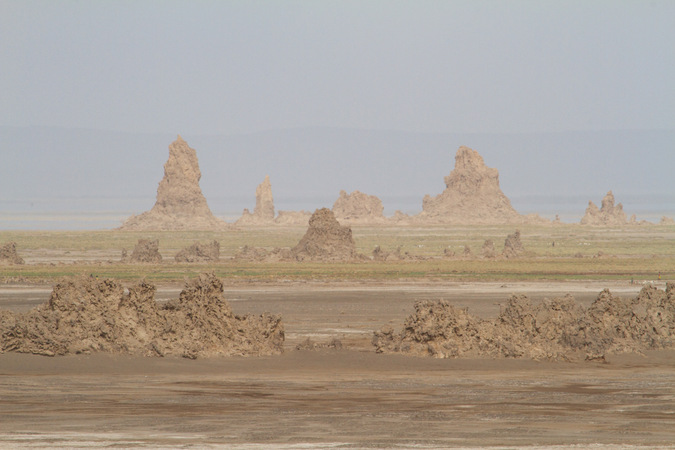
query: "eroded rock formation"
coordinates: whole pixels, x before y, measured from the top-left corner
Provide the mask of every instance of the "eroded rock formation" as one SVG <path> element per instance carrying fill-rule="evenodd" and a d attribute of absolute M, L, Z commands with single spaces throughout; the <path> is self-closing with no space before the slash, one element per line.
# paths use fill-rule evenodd
<path fill-rule="evenodd" d="M 331 210 L 326 208 L 316 210 L 309 220 L 309 226 L 306 233 L 296 246 L 291 249 L 293 256 L 300 261 L 348 261 L 360 258 L 356 251 L 356 247 L 352 235 L 351 227 L 341 225 L 337 220 Z"/>
<path fill-rule="evenodd" d="M 513 234 L 508 235 L 505 240 L 504 247 L 502 255 L 507 258 L 513 258 L 524 255 L 525 251 L 520 238 L 520 231 L 516 230 Z"/>
<path fill-rule="evenodd" d="M 124 230 L 218 230 L 226 228 L 227 224 L 213 215 L 199 185 L 201 174 L 196 153 L 180 136 L 169 147 L 169 157 L 164 166 L 164 176 L 158 185 L 156 202 L 152 209 L 137 216 L 130 217 L 119 229 Z"/>
<path fill-rule="evenodd" d="M 269 355 L 282 353 L 284 331 L 280 316 L 268 314 L 236 316 L 223 296 L 223 284 L 214 274 L 203 274 L 187 282 L 179 297 L 160 305 L 154 300 L 155 286 L 144 281 L 126 289 L 113 279 L 99 280 L 89 277 L 66 279 L 56 284 L 48 302 L 25 313 L 15 313 L 0 310 L 0 352 L 18 352 L 52 356 L 101 352 L 120 353 L 147 356 L 182 356 L 187 358 L 243 355 Z"/>
<path fill-rule="evenodd" d="M 526 220 L 517 213 L 499 186 L 499 175 L 497 169 L 487 167 L 478 152 L 462 145 L 456 153 L 454 170 L 445 179 L 446 188 L 443 193 L 435 197 L 425 196 L 423 200 L 423 211 L 417 216 L 420 220 L 428 222 L 451 223 L 465 223 L 488 224 L 519 223 Z"/>
<path fill-rule="evenodd" d="M 242 216 L 236 223 L 236 225 L 266 225 L 273 224 L 275 219 L 275 211 L 271 186 L 269 176 L 266 176 L 264 180 L 256 189 L 256 205 L 253 213 L 250 213 L 248 209 L 244 209 Z"/>
<path fill-rule="evenodd" d="M 122 256 L 122 262 L 139 263 L 159 263 L 162 261 L 162 257 L 159 251 L 159 239 L 139 239 L 130 257 L 127 254 L 126 249 L 123 249 Z"/>
<path fill-rule="evenodd" d="M 24 264 L 24 260 L 19 256 L 17 251 L 15 242 L 8 242 L 1 246 L 0 247 L 0 265 L 20 265 Z"/>
<path fill-rule="evenodd" d="M 621 226 L 627 224 L 627 219 L 621 203 L 615 206 L 615 199 L 611 189 L 602 200 L 600 209 L 590 200 L 584 216 L 581 220 L 581 224 L 585 225 L 604 226 Z"/>
<path fill-rule="evenodd" d="M 627 352 L 642 353 L 648 350 L 675 348 L 675 285 L 669 282 L 665 291 L 651 286 L 644 287 L 636 298 L 626 300 L 613 296 L 609 290 L 603 290 L 587 310 L 569 295 L 533 305 L 525 295 L 511 296 L 497 318 L 485 320 L 471 316 L 466 308 L 455 308 L 446 301 L 421 301 L 416 303 L 414 313 L 405 320 L 402 330 L 397 332 L 388 326 L 374 333 L 373 344 L 378 352 L 392 353 L 396 352 L 441 358 L 466 357 L 486 357 L 523 358 L 553 360 L 579 360 L 604 361 L 607 355 Z"/>
<path fill-rule="evenodd" d="M 188 247 L 184 248 L 176 254 L 174 258 L 176 262 L 185 262 L 189 263 L 196 262 L 214 262 L 219 260 L 220 252 L 220 246 L 219 242 L 214 240 L 214 241 L 207 243 L 195 243 Z"/>
<path fill-rule="evenodd" d="M 363 224 L 374 224 L 383 223 L 385 220 L 383 213 L 384 209 L 382 202 L 378 197 L 372 195 L 368 195 L 357 190 L 348 195 L 345 190 L 341 190 L 339 198 L 334 203 L 332 210 L 335 215 L 336 219 L 342 223 Z"/>
<path fill-rule="evenodd" d="M 484 243 L 482 247 L 482 254 L 483 258 L 491 259 L 496 257 L 495 248 L 494 242 L 490 239 L 484 241 Z"/>

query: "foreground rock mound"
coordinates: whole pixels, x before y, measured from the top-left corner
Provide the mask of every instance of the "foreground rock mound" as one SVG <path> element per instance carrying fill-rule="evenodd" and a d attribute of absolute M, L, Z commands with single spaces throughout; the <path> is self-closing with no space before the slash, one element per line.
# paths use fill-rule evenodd
<path fill-rule="evenodd" d="M 615 199 L 611 190 L 610 190 L 602 200 L 600 209 L 590 200 L 584 216 L 581 220 L 581 224 L 585 225 L 606 226 L 619 226 L 627 224 L 627 219 L 621 203 L 615 206 Z"/>
<path fill-rule="evenodd" d="M 157 200 L 152 209 L 137 216 L 130 217 L 119 229 L 124 230 L 217 230 L 226 228 L 227 224 L 213 215 L 199 186 L 201 175 L 195 149 L 190 148 L 180 136 L 169 147 L 169 157 L 164 166 L 164 178 L 160 181 L 157 191 Z"/>
<path fill-rule="evenodd" d="M 209 243 L 195 243 L 190 246 L 183 249 L 176 254 L 174 258 L 176 262 L 184 262 L 188 263 L 199 262 L 214 262 L 219 261 L 220 251 L 220 246 L 219 242 L 215 240 Z"/>
<path fill-rule="evenodd" d="M 48 302 L 25 313 L 0 312 L 0 352 L 15 352 L 39 354 L 48 356 L 100 352 L 120 353 L 147 356 L 181 356 L 190 358 L 218 356 L 249 355 L 269 355 L 282 353 L 284 330 L 279 316 L 266 314 L 259 316 L 235 316 L 224 298 L 222 282 L 212 274 L 203 274 L 188 282 L 178 298 L 160 306 L 154 299 L 156 287 L 144 281 L 125 289 L 119 282 L 109 279 L 101 281 L 88 277 L 60 281 L 55 287 Z"/>
<path fill-rule="evenodd" d="M 361 258 L 356 251 L 351 228 L 347 226 L 343 226 L 339 223 L 330 209 L 322 208 L 315 211 L 309 221 L 309 226 L 306 233 L 296 246 L 291 249 L 294 258 L 300 261 L 348 261 Z"/>
<path fill-rule="evenodd" d="M 586 310 L 570 296 L 545 301 L 533 306 L 525 295 L 513 295 L 496 319 L 484 320 L 471 316 L 466 309 L 455 308 L 446 301 L 421 301 L 416 303 L 414 313 L 405 320 L 403 330 L 396 332 L 388 326 L 374 333 L 373 342 L 377 352 L 399 352 L 413 355 L 443 358 L 459 357 L 520 358 L 555 360 L 604 360 L 606 355 L 629 352 L 641 353 L 649 350 L 675 348 L 675 284 L 668 283 L 666 291 L 650 286 L 644 287 L 635 299 L 626 300 L 613 296 L 609 290 L 602 291 L 594 303 Z"/>
<path fill-rule="evenodd" d="M 17 251 L 15 242 L 8 242 L 1 246 L 0 247 L 0 265 L 20 265 L 24 264 L 24 260 L 19 256 Z"/>
<path fill-rule="evenodd" d="M 517 213 L 499 186 L 499 174 L 497 169 L 486 167 L 482 157 L 475 150 L 462 146 L 458 149 L 455 159 L 455 169 L 445 178 L 446 190 L 436 197 L 426 195 L 423 200 L 423 211 L 417 216 L 420 220 L 432 222 L 449 223 L 466 223 L 489 224 L 516 223 L 521 222 L 525 219 Z"/>
<path fill-rule="evenodd" d="M 384 208 L 381 200 L 377 196 L 368 195 L 357 190 L 348 195 L 345 190 L 341 190 L 339 198 L 334 203 L 332 210 L 337 220 L 343 223 L 366 224 L 372 224 L 383 223 L 385 219 L 383 214 Z"/>
<path fill-rule="evenodd" d="M 244 209 L 242 216 L 236 223 L 236 225 L 266 225 L 274 223 L 275 215 L 275 211 L 271 186 L 269 176 L 266 176 L 264 180 L 256 189 L 256 205 L 253 213 L 250 213 L 248 209 Z"/>

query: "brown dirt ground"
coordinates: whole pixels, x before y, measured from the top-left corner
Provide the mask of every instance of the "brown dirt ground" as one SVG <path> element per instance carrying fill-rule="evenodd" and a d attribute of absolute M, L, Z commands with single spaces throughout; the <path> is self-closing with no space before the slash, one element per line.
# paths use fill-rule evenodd
<path fill-rule="evenodd" d="M 607 364 L 475 359 L 437 359 L 375 354 L 369 342 L 373 331 L 388 323 L 398 325 L 412 312 L 415 300 L 444 298 L 480 317 L 493 317 L 511 293 L 526 293 L 533 301 L 570 292 L 586 307 L 605 286 L 618 295 L 635 296 L 639 286 L 586 283 L 448 284 L 328 285 L 227 289 L 225 295 L 236 314 L 270 312 L 282 314 L 287 336 L 285 354 L 271 357 L 182 359 L 97 355 L 48 357 L 19 354 L 0 354 L 0 447 L 151 447 L 305 448 L 309 447 L 370 448 L 524 447 L 549 448 L 568 446 L 601 448 L 670 447 L 675 440 L 675 351 L 609 357 Z M 0 309 L 26 310 L 47 300 L 51 287 L 1 286 Z M 294 346 L 308 338 L 320 343 L 337 337 L 343 344 L 342 350 L 294 351 Z M 158 300 L 176 298 L 179 286 L 163 286 L 157 291 Z"/>

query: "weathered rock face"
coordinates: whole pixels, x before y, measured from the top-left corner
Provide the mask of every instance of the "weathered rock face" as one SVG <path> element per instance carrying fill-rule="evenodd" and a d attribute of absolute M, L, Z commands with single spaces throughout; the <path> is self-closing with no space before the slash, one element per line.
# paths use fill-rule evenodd
<path fill-rule="evenodd" d="M 523 222 L 524 218 L 517 213 L 499 187 L 499 175 L 497 169 L 486 167 L 482 157 L 474 150 L 464 146 L 458 149 L 455 159 L 455 169 L 445 178 L 446 190 L 437 197 L 425 196 L 423 200 L 423 210 L 417 217 L 421 220 L 428 222 L 494 224 Z"/>
<path fill-rule="evenodd" d="M 266 314 L 259 316 L 235 316 L 223 295 L 223 284 L 214 274 L 203 274 L 187 282 L 179 297 L 160 306 L 154 299 L 156 287 L 144 281 L 128 288 L 128 294 L 119 282 L 109 279 L 100 281 L 90 277 L 64 280 L 55 285 L 49 302 L 24 313 L 0 312 L 0 352 L 30 353 L 49 356 L 100 352 L 121 353 L 148 356 L 181 356 L 190 358 L 219 356 L 280 354 L 283 350 L 284 330 L 279 316 Z"/>
<path fill-rule="evenodd" d="M 1 246 L 0 247 L 0 265 L 19 265 L 24 264 L 24 260 L 18 255 L 15 242 L 8 242 Z"/>
<path fill-rule="evenodd" d="M 649 286 L 642 289 L 637 298 L 625 300 L 614 296 L 607 290 L 602 291 L 590 307 L 586 310 L 569 295 L 533 305 L 525 295 L 513 295 L 496 319 L 483 320 L 470 315 L 467 309 L 457 309 L 445 301 L 420 301 L 415 306 L 415 312 L 407 318 L 401 331 L 396 332 L 388 326 L 374 333 L 373 341 L 376 351 L 388 353 L 397 352 L 442 358 L 463 357 L 494 357 L 558 360 L 578 360 L 603 361 L 606 355 L 629 352 L 641 353 L 648 350 L 675 348 L 675 285 L 669 282 L 665 291 Z"/>
<path fill-rule="evenodd" d="M 264 180 L 256 189 L 256 205 L 253 213 L 250 213 L 248 209 L 244 209 L 242 216 L 236 223 L 236 225 L 266 225 L 274 223 L 275 215 L 275 211 L 271 186 L 269 176 L 266 176 Z"/>
<path fill-rule="evenodd" d="M 344 261 L 353 260 L 358 258 L 351 228 L 347 226 L 341 226 L 330 209 L 322 208 L 315 211 L 309 221 L 309 226 L 306 233 L 296 246 L 290 250 L 295 258 L 301 261 L 305 260 L 310 261 Z"/>
<path fill-rule="evenodd" d="M 181 250 L 175 256 L 175 262 L 185 262 L 189 263 L 196 262 L 214 262 L 219 260 L 220 250 L 220 246 L 219 242 L 214 240 L 213 242 L 203 244 L 198 242 L 193 244 L 192 245 Z"/>
<path fill-rule="evenodd" d="M 504 247 L 502 255 L 507 258 L 514 258 L 523 255 L 525 251 L 520 238 L 520 231 L 516 230 L 513 234 L 508 235 L 505 241 Z"/>
<path fill-rule="evenodd" d="M 156 203 L 151 210 L 137 216 L 130 217 L 119 229 L 123 230 L 215 230 L 227 228 L 227 224 L 213 215 L 199 186 L 201 175 L 195 149 L 192 148 L 179 136 L 169 147 L 169 157 L 164 166 L 164 176 L 158 186 Z"/>
<path fill-rule="evenodd" d="M 126 255 L 126 250 L 123 250 L 122 258 L 122 262 L 141 263 L 159 263 L 162 261 L 162 257 L 159 251 L 159 240 L 143 239 L 139 239 L 130 257 Z"/>
<path fill-rule="evenodd" d="M 377 196 L 368 195 L 357 190 L 348 195 L 343 189 L 339 197 L 335 202 L 332 209 L 336 219 L 343 223 L 365 224 L 382 223 L 385 219 L 383 215 L 384 208 L 381 200 Z"/>
<path fill-rule="evenodd" d="M 615 199 L 611 190 L 610 190 L 602 200 L 601 207 L 600 209 L 590 200 L 584 216 L 581 220 L 581 224 L 587 225 L 604 226 L 619 226 L 627 224 L 627 219 L 621 203 L 615 206 Z"/>

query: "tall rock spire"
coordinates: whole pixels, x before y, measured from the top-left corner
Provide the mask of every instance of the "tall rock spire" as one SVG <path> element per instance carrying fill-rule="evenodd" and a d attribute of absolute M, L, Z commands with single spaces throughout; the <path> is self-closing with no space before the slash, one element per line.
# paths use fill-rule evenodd
<path fill-rule="evenodd" d="M 157 191 L 157 200 L 152 209 L 140 215 L 130 217 L 119 229 L 128 230 L 202 230 L 223 229 L 228 225 L 213 215 L 201 190 L 199 183 L 201 176 L 196 151 L 192 148 L 178 135 L 177 139 L 169 146 L 169 157 L 164 166 L 164 176 L 160 182 Z"/>

